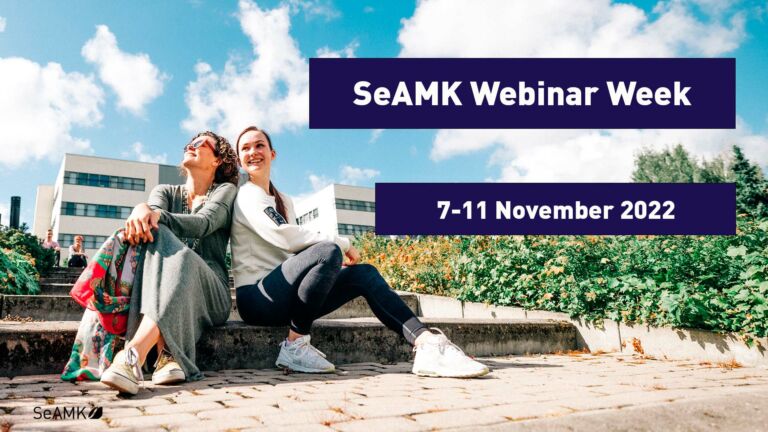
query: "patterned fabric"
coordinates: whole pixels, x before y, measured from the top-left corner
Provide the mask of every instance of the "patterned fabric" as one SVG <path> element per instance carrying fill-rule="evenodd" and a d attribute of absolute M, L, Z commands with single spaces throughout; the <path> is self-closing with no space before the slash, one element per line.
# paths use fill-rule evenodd
<path fill-rule="evenodd" d="M 124 242 L 121 228 L 108 238 L 95 255 L 93 260 L 85 269 L 71 290 L 70 295 L 82 306 L 86 308 L 77 333 L 70 358 L 61 376 L 64 381 L 81 380 L 99 380 L 104 370 L 109 367 L 113 358 L 117 341 L 126 331 L 130 296 L 135 274 L 139 264 L 140 256 L 138 248 L 131 246 Z"/>

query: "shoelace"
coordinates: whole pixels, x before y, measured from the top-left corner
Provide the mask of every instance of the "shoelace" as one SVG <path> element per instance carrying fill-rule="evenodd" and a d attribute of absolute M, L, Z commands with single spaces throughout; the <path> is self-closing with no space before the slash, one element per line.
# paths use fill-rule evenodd
<path fill-rule="evenodd" d="M 158 358 L 154 366 L 157 369 L 155 370 L 160 369 L 166 365 L 168 363 L 175 360 L 171 354 L 164 348 L 158 357 Z"/>
<path fill-rule="evenodd" d="M 309 343 L 308 342 L 304 342 L 298 347 L 299 349 L 303 348 L 307 350 L 311 350 L 315 352 L 324 358 L 326 358 L 326 355 L 318 349 Z"/>
<path fill-rule="evenodd" d="M 143 382 L 144 380 L 143 373 L 139 364 L 138 354 L 135 348 L 132 347 L 125 352 L 125 364 L 132 367 L 134 374 L 138 379 L 143 388 Z"/>
<path fill-rule="evenodd" d="M 428 328 L 442 336 L 442 337 L 437 344 L 438 349 L 441 354 L 445 353 L 446 348 L 451 347 L 463 355 L 466 356 L 463 350 L 449 340 L 442 331 L 438 328 Z M 413 349 L 414 353 L 417 349 L 415 345 Z"/>

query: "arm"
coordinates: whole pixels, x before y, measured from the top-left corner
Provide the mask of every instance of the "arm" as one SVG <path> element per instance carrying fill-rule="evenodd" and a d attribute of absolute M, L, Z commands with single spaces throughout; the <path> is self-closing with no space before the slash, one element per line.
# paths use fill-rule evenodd
<path fill-rule="evenodd" d="M 179 236 L 193 238 L 202 238 L 229 224 L 231 216 L 231 210 L 237 191 L 235 186 L 227 183 L 220 186 L 215 190 L 197 213 L 187 215 L 171 213 L 167 210 L 168 204 L 159 200 L 147 203 L 159 214 L 159 222 L 167 226 Z"/>
<path fill-rule="evenodd" d="M 135 206 L 125 223 L 124 230 L 124 238 L 127 243 L 131 245 L 136 245 L 145 242 L 153 242 L 154 240 L 151 230 L 153 228 L 158 228 L 159 215 L 159 209 L 170 209 L 170 201 L 169 197 L 171 190 L 168 185 L 157 185 L 152 190 L 146 203 L 140 203 Z"/>
<path fill-rule="evenodd" d="M 244 216 L 246 224 L 250 229 L 269 243 L 288 252 L 295 253 L 322 241 L 330 241 L 336 243 L 345 254 L 350 246 L 349 240 L 345 238 L 309 230 L 301 226 L 288 223 L 285 219 L 280 216 L 270 203 L 261 199 L 248 188 L 241 188 L 240 193 L 242 197 L 235 202 Z M 288 217 L 295 218 L 292 211 L 292 203 L 287 199 L 286 205 L 289 206 Z"/>

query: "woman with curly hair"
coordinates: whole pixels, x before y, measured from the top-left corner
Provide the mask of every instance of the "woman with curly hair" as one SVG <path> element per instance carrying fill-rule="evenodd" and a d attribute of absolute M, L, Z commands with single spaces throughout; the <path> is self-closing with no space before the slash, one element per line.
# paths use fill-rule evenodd
<path fill-rule="evenodd" d="M 131 245 L 142 245 L 146 249 L 141 263 L 136 270 L 130 301 L 125 348 L 116 354 L 111 365 L 101 376 L 101 382 L 124 393 L 137 394 L 141 378 L 141 367 L 152 347 L 157 346 L 158 360 L 152 380 L 156 385 L 203 379 L 203 375 L 195 364 L 195 347 L 205 328 L 224 324 L 230 315 L 231 301 L 225 258 L 229 238 L 232 206 L 237 192 L 238 170 L 236 154 L 226 139 L 206 130 L 185 145 L 181 170 L 187 177 L 184 185 L 159 185 L 153 189 L 147 202 L 136 205 L 125 224 L 124 239 Z"/>

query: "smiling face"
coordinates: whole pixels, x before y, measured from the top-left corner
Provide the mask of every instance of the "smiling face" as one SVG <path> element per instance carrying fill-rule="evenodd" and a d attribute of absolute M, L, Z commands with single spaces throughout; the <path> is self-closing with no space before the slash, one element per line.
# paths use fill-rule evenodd
<path fill-rule="evenodd" d="M 240 163 L 242 168 L 246 171 L 251 178 L 269 178 L 271 163 L 276 158 L 276 152 L 272 150 L 269 142 L 263 131 L 248 131 L 242 135 L 237 143 Z"/>
<path fill-rule="evenodd" d="M 182 167 L 188 170 L 194 169 L 215 170 L 217 166 L 221 163 L 214 150 L 216 145 L 214 138 L 203 135 L 194 139 L 184 147 L 184 154 L 182 163 Z"/>

